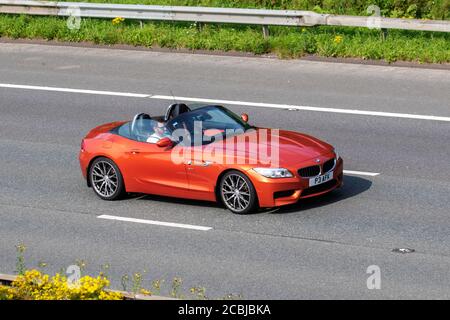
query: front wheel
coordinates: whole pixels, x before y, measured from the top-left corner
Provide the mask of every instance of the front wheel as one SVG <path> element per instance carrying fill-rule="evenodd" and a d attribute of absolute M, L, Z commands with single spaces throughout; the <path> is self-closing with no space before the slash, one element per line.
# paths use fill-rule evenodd
<path fill-rule="evenodd" d="M 92 187 L 94 191 L 101 199 L 106 200 L 116 200 L 122 197 L 125 189 L 123 179 L 120 171 L 116 164 L 111 160 L 104 157 L 100 157 L 95 160 L 91 166 L 89 173 L 89 177 Z"/>
<path fill-rule="evenodd" d="M 257 197 L 255 189 L 249 178 L 244 174 L 238 171 L 233 170 L 226 173 L 222 178 L 220 182 L 220 193 L 222 201 L 229 210 L 237 214 L 246 214 L 255 210 L 257 206 Z"/>

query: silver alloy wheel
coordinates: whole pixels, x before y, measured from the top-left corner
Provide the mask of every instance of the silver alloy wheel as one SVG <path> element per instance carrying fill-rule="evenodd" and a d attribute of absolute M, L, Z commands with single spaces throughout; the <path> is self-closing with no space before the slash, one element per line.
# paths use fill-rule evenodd
<path fill-rule="evenodd" d="M 118 188 L 118 180 L 117 173 L 115 169 L 109 162 L 103 161 L 98 161 L 94 166 L 91 172 L 92 180 L 92 184 L 96 192 L 100 195 L 104 197 L 108 198 L 115 194 Z"/>
<path fill-rule="evenodd" d="M 229 207 L 238 212 L 243 211 L 250 205 L 251 200 L 250 189 L 248 184 L 244 178 L 239 175 L 235 174 L 229 174 L 225 179 L 222 184 L 222 193 L 223 199 Z"/>

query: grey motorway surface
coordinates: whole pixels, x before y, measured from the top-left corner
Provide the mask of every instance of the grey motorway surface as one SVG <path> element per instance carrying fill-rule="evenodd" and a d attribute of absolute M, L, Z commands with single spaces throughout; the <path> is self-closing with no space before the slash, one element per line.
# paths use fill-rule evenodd
<path fill-rule="evenodd" d="M 138 111 L 161 115 L 170 101 L 0 88 L 0 272 L 14 272 L 14 246 L 22 240 L 28 247 L 27 260 L 32 267 L 45 260 L 49 271 L 56 271 L 84 258 L 89 272 L 98 272 L 101 264 L 110 263 L 114 286 L 120 289 L 120 276 L 148 269 L 147 279 L 182 277 L 188 285 L 203 285 L 212 297 L 240 292 L 246 298 L 450 298 L 450 124 L 446 122 L 376 117 L 237 106 L 229 106 L 234 112 L 248 112 L 252 123 L 261 126 L 280 127 L 309 133 L 336 145 L 345 160 L 345 169 L 381 173 L 376 177 L 346 176 L 343 188 L 324 197 L 303 201 L 296 205 L 246 216 L 234 215 L 214 204 L 153 196 L 133 197 L 117 202 L 105 202 L 98 199 L 82 180 L 77 158 L 81 138 L 93 127 L 101 123 L 130 118 Z M 220 99 L 421 114 L 450 117 L 450 71 L 234 57 L 217 57 L 197 55 L 30 45 L 0 44 L 0 83 L 157 94 Z M 105 214 L 214 227 L 209 232 L 101 220 L 96 217 Z M 366 285 L 368 265 L 379 265 L 382 273 L 382 290 L 368 290 Z M 417 252 L 404 255 L 390 252 L 395 247 L 413 247 Z"/>

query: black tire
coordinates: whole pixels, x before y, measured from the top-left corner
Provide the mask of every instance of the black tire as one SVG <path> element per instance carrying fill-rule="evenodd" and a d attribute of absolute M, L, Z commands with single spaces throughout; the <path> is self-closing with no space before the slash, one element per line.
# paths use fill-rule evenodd
<path fill-rule="evenodd" d="M 233 170 L 226 173 L 222 178 L 219 184 L 219 192 L 221 200 L 225 207 L 236 214 L 247 214 L 256 210 L 258 206 L 258 203 L 256 191 L 250 179 L 244 174 L 235 170 Z"/>
<path fill-rule="evenodd" d="M 90 183 L 93 189 L 97 196 L 104 200 L 110 201 L 117 200 L 123 197 L 125 193 L 125 188 L 122 175 L 118 167 L 112 160 L 105 157 L 100 157 L 95 159 L 91 166 L 89 171 L 89 175 Z"/>

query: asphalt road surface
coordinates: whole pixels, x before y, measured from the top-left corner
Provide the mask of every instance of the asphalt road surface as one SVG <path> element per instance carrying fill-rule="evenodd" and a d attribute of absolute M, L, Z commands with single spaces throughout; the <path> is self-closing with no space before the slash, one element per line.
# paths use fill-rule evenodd
<path fill-rule="evenodd" d="M 122 275 L 146 271 L 144 285 L 150 288 L 150 280 L 166 279 L 165 292 L 174 276 L 182 277 L 184 289 L 197 285 L 205 287 L 209 297 L 216 298 L 232 292 L 248 299 L 313 299 L 450 298 L 450 121 L 450 71 L 439 70 L 255 58 L 231 57 L 1 43 L 0 52 L 0 273 L 13 273 L 15 269 L 15 245 L 21 242 L 27 245 L 26 260 L 28 267 L 37 267 L 41 261 L 47 262 L 46 272 L 56 272 L 80 260 L 86 261 L 86 273 L 97 274 L 102 264 L 108 264 L 114 288 L 121 289 Z M 160 116 L 171 101 L 166 98 L 173 94 L 178 97 L 235 101 L 228 107 L 237 113 L 248 112 L 251 124 L 290 129 L 314 135 L 336 146 L 345 161 L 345 169 L 358 173 L 345 175 L 345 187 L 328 195 L 276 210 L 268 210 L 245 216 L 235 215 L 212 203 L 148 196 L 133 196 L 119 202 L 105 202 L 96 197 L 82 179 L 77 158 L 81 139 L 92 127 L 109 121 L 130 119 L 138 111 Z M 104 215 L 210 227 L 207 231 L 148 224 L 100 219 Z M 368 266 L 379 266 L 381 273 L 381 289 L 367 289 Z M 313 108 L 293 111 L 278 106 L 284 104 Z M 407 254 L 391 252 L 395 248 L 413 248 L 415 252 Z M 419 119 L 409 116 L 398 118 L 396 114 L 420 115 Z M 442 117 L 435 121 L 426 116 Z"/>

